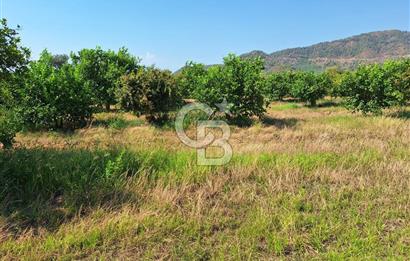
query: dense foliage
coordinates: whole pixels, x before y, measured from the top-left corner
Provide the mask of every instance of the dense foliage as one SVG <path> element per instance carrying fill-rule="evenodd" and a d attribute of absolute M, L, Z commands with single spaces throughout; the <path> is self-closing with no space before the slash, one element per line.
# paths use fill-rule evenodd
<path fill-rule="evenodd" d="M 369 65 L 359 67 L 357 71 L 345 74 L 341 84 L 341 88 L 344 96 L 346 96 L 346 103 L 351 110 L 360 111 L 366 114 L 369 113 L 375 113 L 380 114 L 384 108 L 395 106 L 405 105 L 409 101 L 410 95 L 410 85 L 409 81 L 410 69 L 410 60 L 406 60 L 404 61 L 395 61 L 387 62 L 382 65 Z"/>
<path fill-rule="evenodd" d="M 336 67 L 331 67 L 324 72 L 326 76 L 330 82 L 329 83 L 330 85 L 326 87 L 327 91 L 327 94 L 331 96 L 332 97 L 339 97 L 343 96 L 343 91 L 341 88 L 342 79 L 343 79 L 345 72 Z"/>
<path fill-rule="evenodd" d="M 264 84 L 264 79 L 262 75 L 263 67 L 263 61 L 260 59 L 242 59 L 239 57 L 231 54 L 224 58 L 224 65 L 211 67 L 205 70 L 203 65 L 191 64 L 182 70 L 180 82 L 184 82 L 184 89 L 191 92 L 189 96 L 216 109 L 221 109 L 217 106 L 225 100 L 228 102 L 228 108 L 232 117 L 237 118 L 244 118 L 256 115 L 261 116 L 265 109 L 265 102 L 263 94 Z"/>
<path fill-rule="evenodd" d="M 316 74 L 312 72 L 298 72 L 292 84 L 291 89 L 291 93 L 293 97 L 298 99 L 303 102 L 305 102 L 312 106 L 316 106 L 317 101 L 322 98 L 326 95 L 326 91 L 331 85 L 330 79 L 324 74 Z"/>
<path fill-rule="evenodd" d="M 330 77 L 326 74 L 323 73 L 319 74 L 311 72 L 293 71 L 285 71 L 283 72 L 273 73 L 266 76 L 265 89 L 265 94 L 269 101 L 280 101 L 286 98 L 291 98 L 299 100 L 313 106 L 315 106 L 318 100 L 322 98 L 331 91 L 332 82 Z"/>
<path fill-rule="evenodd" d="M 170 71 L 161 70 L 151 67 L 141 67 L 133 72 L 122 77 L 121 82 L 121 88 L 118 94 L 121 107 L 129 111 L 132 111 L 138 114 L 146 114 L 148 120 L 154 122 L 162 121 L 167 118 L 169 112 L 175 109 L 181 102 L 175 80 Z"/>
<path fill-rule="evenodd" d="M 72 129 L 84 126 L 92 114 L 92 98 L 91 91 L 86 84 L 85 85 L 76 73 L 75 67 L 67 61 L 59 67 L 54 66 L 53 57 L 49 52 L 43 51 L 38 61 L 31 63 L 25 84 L 21 91 L 21 113 L 25 122 L 31 126 L 51 129 Z"/>
<path fill-rule="evenodd" d="M 18 35 L 18 31 L 19 27 L 15 29 L 8 27 L 7 22 L 4 18 L 0 22 L 0 79 L 5 79 L 9 77 L 13 74 L 19 72 L 23 70 L 27 64 L 30 53 L 28 49 L 21 46 L 21 40 Z"/>
<path fill-rule="evenodd" d="M 8 148 L 12 147 L 13 142 L 16 135 L 16 133 L 20 131 L 22 126 L 21 120 L 18 114 L 15 112 L 11 110 L 1 110 L 0 108 L 0 144 L 1 146 L 1 143 L 4 148 Z"/>
<path fill-rule="evenodd" d="M 16 134 L 21 128 L 21 123 L 19 115 L 16 113 L 15 109 L 17 94 L 16 88 L 22 83 L 27 66 L 30 53 L 28 49 L 21 46 L 21 40 L 18 34 L 19 27 L 15 29 L 9 27 L 6 20 L 2 19 L 0 22 L 0 144 L 5 148 L 11 147 Z"/>
<path fill-rule="evenodd" d="M 104 106 L 108 111 L 111 105 L 117 104 L 115 95 L 118 88 L 121 76 L 130 72 L 138 67 L 139 59 L 129 54 L 128 49 L 122 48 L 117 52 L 115 52 L 110 50 L 106 51 L 98 47 L 94 49 L 84 49 L 77 53 L 71 55 L 72 60 L 78 75 L 83 82 L 92 90 L 93 96 L 93 104 L 100 106 Z"/>
<path fill-rule="evenodd" d="M 270 101 L 281 101 L 285 98 L 290 96 L 290 91 L 292 86 L 292 82 L 294 82 L 295 74 L 294 72 L 286 71 L 285 72 L 275 73 L 273 73 L 266 75 L 266 81 L 265 90 L 266 96 L 269 100 Z"/>
<path fill-rule="evenodd" d="M 18 34 L 19 27 L 15 29 L 9 27 L 6 20 L 2 19 L 0 22 L 0 106 L 11 106 L 16 96 L 15 87 L 21 83 L 21 79 L 26 70 L 30 53 L 30 51 L 26 48 L 21 46 L 21 40 Z"/>
<path fill-rule="evenodd" d="M 191 61 L 186 63 L 185 67 L 176 76 L 178 87 L 182 96 L 185 98 L 193 98 L 197 87 L 203 85 L 203 83 L 206 79 L 207 75 L 207 71 L 206 67 L 202 64 L 198 64 Z"/>

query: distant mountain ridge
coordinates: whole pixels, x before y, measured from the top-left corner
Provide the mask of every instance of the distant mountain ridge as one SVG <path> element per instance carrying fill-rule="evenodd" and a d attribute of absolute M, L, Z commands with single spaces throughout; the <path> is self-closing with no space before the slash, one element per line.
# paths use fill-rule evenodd
<path fill-rule="evenodd" d="M 288 69 L 322 71 L 330 67 L 337 67 L 341 69 L 355 69 L 359 64 L 368 63 L 379 63 L 389 59 L 396 59 L 406 57 L 410 57 L 410 32 L 406 31 L 392 30 L 372 32 L 350 37 L 345 39 L 321 43 L 306 47 L 288 49 L 268 54 L 262 51 L 253 51 L 240 56 L 245 58 L 260 57 L 264 59 L 266 71 L 276 71 Z"/>

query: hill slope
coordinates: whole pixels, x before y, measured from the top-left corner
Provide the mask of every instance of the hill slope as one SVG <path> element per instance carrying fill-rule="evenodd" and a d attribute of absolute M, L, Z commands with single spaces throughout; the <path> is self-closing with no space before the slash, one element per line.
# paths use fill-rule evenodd
<path fill-rule="evenodd" d="M 329 42 L 324 42 L 307 47 L 288 49 L 268 54 L 261 51 L 255 51 L 242 55 L 242 57 L 253 57 L 260 56 L 266 60 L 266 71 L 275 71 L 285 69 L 292 69 L 321 71 L 327 68 L 336 66 L 343 69 L 349 69 L 354 68 L 361 63 L 376 63 L 385 61 L 387 59 L 393 59 L 410 56 L 410 32 L 395 30 L 382 31 L 367 33 L 340 40 Z"/>

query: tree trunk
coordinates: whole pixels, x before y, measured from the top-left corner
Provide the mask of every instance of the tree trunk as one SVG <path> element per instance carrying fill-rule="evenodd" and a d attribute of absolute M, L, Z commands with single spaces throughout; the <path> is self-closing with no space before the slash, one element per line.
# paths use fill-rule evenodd
<path fill-rule="evenodd" d="M 316 107 L 317 104 L 316 100 L 312 100 L 310 103 L 311 107 Z"/>

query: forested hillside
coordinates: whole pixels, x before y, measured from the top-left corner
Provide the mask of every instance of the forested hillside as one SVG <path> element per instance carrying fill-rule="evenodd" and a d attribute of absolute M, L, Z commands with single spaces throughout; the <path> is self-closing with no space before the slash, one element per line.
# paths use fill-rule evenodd
<path fill-rule="evenodd" d="M 288 49 L 268 54 L 262 51 L 255 51 L 242 55 L 242 57 L 250 57 L 261 56 L 265 61 L 265 66 L 267 71 L 276 71 L 286 69 L 293 69 L 322 71 L 330 67 L 338 67 L 342 69 L 355 69 L 359 64 L 366 63 L 377 63 L 382 62 L 388 59 L 402 58 L 410 55 L 410 32 L 395 30 L 383 31 L 367 33 L 340 40 L 329 42 L 324 42 L 307 47 Z"/>

